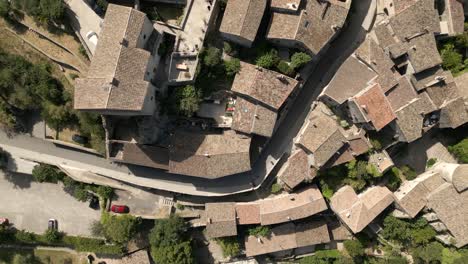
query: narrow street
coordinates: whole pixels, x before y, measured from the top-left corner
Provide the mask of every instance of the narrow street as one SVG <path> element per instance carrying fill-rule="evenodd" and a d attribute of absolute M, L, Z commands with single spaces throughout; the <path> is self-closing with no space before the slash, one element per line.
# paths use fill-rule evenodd
<path fill-rule="evenodd" d="M 249 172 L 213 180 L 189 177 L 181 175 L 170 174 L 164 171 L 137 166 L 126 166 L 113 163 L 103 158 L 94 155 L 56 146 L 51 143 L 24 135 L 20 135 L 10 138 L 1 131 L 0 136 L 0 146 L 13 155 L 27 159 L 47 161 L 52 164 L 65 164 L 79 168 L 88 168 L 92 172 L 107 177 L 134 184 L 136 186 L 142 186 L 190 195 L 212 197 L 228 195 L 250 191 L 254 188 L 258 188 L 267 177 L 283 154 L 288 151 L 294 138 L 300 129 L 310 109 L 311 104 L 315 100 L 343 62 L 357 47 L 364 39 L 366 32 L 361 26 L 369 10 L 372 0 L 355 1 L 347 25 L 318 62 L 311 76 L 301 91 L 288 113 L 283 123 L 274 135 L 260 157 Z"/>

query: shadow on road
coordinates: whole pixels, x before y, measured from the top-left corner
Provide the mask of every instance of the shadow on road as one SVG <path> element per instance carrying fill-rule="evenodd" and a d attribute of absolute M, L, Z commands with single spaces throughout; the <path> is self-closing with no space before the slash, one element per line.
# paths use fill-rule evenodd
<path fill-rule="evenodd" d="M 34 180 L 32 176 L 32 175 L 10 172 L 7 171 L 2 174 L 4 175 L 4 179 L 13 184 L 14 188 L 17 189 L 27 189 L 31 187 L 31 182 L 35 181 Z"/>

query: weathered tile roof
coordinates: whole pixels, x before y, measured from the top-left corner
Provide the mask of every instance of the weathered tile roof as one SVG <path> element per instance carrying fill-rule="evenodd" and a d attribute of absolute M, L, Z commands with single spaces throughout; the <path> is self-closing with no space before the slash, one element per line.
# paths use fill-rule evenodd
<path fill-rule="evenodd" d="M 422 132 L 424 117 L 424 115 L 433 111 L 433 107 L 427 97 L 422 96 L 416 99 L 415 99 L 395 112 L 397 117 L 396 123 L 405 142 L 411 142 L 421 137 L 422 136 Z"/>
<path fill-rule="evenodd" d="M 267 4 L 267 0 L 230 0 L 227 4 L 223 17 L 220 29 L 221 32 L 228 33 L 234 35 L 239 36 L 250 41 L 254 41 L 264 13 Z"/>
<path fill-rule="evenodd" d="M 431 33 L 427 33 L 417 37 L 412 38 L 408 43 L 409 48 L 408 51 L 409 60 L 415 72 L 418 73 L 423 71 L 434 67 L 441 64 L 442 60 L 438 51 L 434 35 Z"/>
<path fill-rule="evenodd" d="M 283 182 L 290 188 L 292 189 L 301 183 L 306 180 L 311 180 L 315 177 L 317 173 L 316 169 L 311 167 L 308 160 L 308 155 L 302 149 L 298 149 L 289 157 L 287 162 L 284 166 L 278 173 L 278 178 Z"/>
<path fill-rule="evenodd" d="M 379 75 L 370 68 L 354 56 L 350 56 L 341 66 L 331 81 L 325 89 L 323 93 L 337 103 L 341 104 L 362 90 L 369 86 L 369 84 Z"/>
<path fill-rule="evenodd" d="M 434 33 L 440 32 L 440 25 L 437 11 L 435 8 L 434 0 L 418 0 L 415 4 L 411 5 L 402 11 L 398 13 L 394 16 L 390 18 L 390 23 L 392 27 L 395 34 L 402 42 L 413 37 L 418 34 L 423 32 Z"/>
<path fill-rule="evenodd" d="M 367 121 L 372 123 L 373 127 L 378 131 L 387 125 L 396 118 L 396 117 L 388 100 L 385 96 L 379 84 L 377 83 L 370 86 L 353 97 L 352 99 L 360 109 L 361 112 Z"/>
<path fill-rule="evenodd" d="M 251 138 L 247 136 L 237 134 L 233 131 L 227 131 L 222 134 L 216 134 L 194 133 L 178 131 L 172 138 L 170 149 L 169 171 L 173 173 L 212 179 L 247 171 L 251 169 L 249 151 Z"/>
<path fill-rule="evenodd" d="M 468 191 L 460 192 L 462 193 L 457 192 L 453 185 L 449 183 L 445 183 L 435 190 L 428 198 L 428 207 L 432 209 L 437 215 L 439 219 L 443 222 L 450 232 L 455 238 L 455 245 L 458 247 L 462 247 L 468 244 L 468 222 L 468 202 Z"/>
<path fill-rule="evenodd" d="M 401 12 L 415 3 L 420 0 L 393 0 L 393 4 L 395 9 L 395 13 L 399 13 Z"/>
<path fill-rule="evenodd" d="M 468 73 L 464 73 L 454 78 L 456 84 L 459 91 L 459 94 L 463 97 L 468 98 Z"/>
<path fill-rule="evenodd" d="M 459 97 L 459 92 L 455 82 L 454 83 L 453 79 L 449 82 L 445 81 L 429 87 L 425 90 L 429 96 L 436 106 L 438 108 L 442 107 L 445 104 Z"/>
<path fill-rule="evenodd" d="M 446 10 L 448 11 L 449 19 L 449 24 L 451 28 L 451 32 L 454 34 L 462 34 L 464 31 L 464 25 L 465 17 L 464 13 L 463 0 L 447 0 L 443 2 L 445 2 Z M 466 6 L 466 1 L 465 4 Z"/>
<path fill-rule="evenodd" d="M 352 238 L 352 234 L 351 233 L 341 222 L 337 221 L 332 221 L 334 222 L 329 222 L 328 227 L 329 225 L 329 229 L 331 236 L 331 240 L 335 241 L 339 241 L 348 240 Z"/>
<path fill-rule="evenodd" d="M 443 105 L 440 113 L 439 126 L 442 128 L 456 128 L 468 122 L 468 108 L 465 101 L 461 96 L 456 99 L 452 100 L 448 102 Z"/>
<path fill-rule="evenodd" d="M 266 38 L 269 39 L 276 39 L 295 40 L 297 31 L 300 25 L 300 21 L 301 17 L 300 14 L 292 14 L 288 13 L 272 12 L 269 26 Z"/>
<path fill-rule="evenodd" d="M 468 164 L 460 164 L 454 171 L 452 176 L 451 181 L 457 191 L 460 192 L 466 191 L 468 188 Z"/>
<path fill-rule="evenodd" d="M 297 192 L 282 196 L 268 199 L 265 199 L 258 202 L 260 206 L 260 217 L 262 225 L 268 225 L 288 222 L 289 221 L 296 220 L 308 217 L 323 211 L 327 209 L 327 206 L 323 197 L 319 189 L 314 185 L 312 185 L 307 188 L 301 190 Z"/>
<path fill-rule="evenodd" d="M 444 72 L 444 71 L 440 65 L 437 66 L 419 73 L 415 74 L 411 76 L 411 82 L 417 91 L 420 91 L 424 89 L 437 83 L 442 82 L 442 79 L 446 78 L 450 78 L 450 73 L 448 72 Z"/>
<path fill-rule="evenodd" d="M 236 203 L 235 206 L 237 220 L 238 224 L 242 225 L 247 224 L 260 224 L 260 207 L 258 203 L 252 202 L 250 203 Z"/>
<path fill-rule="evenodd" d="M 296 225 L 289 223 L 277 226 L 271 229 L 271 235 L 267 237 L 261 237 L 249 236 L 245 238 L 245 242 L 246 254 L 248 257 L 260 255 L 302 247 L 326 243 L 330 242 L 330 237 L 326 223 L 322 221 L 313 221 Z"/>
<path fill-rule="evenodd" d="M 393 202 L 393 195 L 386 187 L 376 186 L 371 187 L 361 194 L 357 195 L 350 186 L 344 186 L 335 193 L 332 197 L 330 203 L 331 208 L 346 225 L 355 233 L 357 233 L 361 231 L 374 219 Z"/>
<path fill-rule="evenodd" d="M 399 109 L 410 102 L 418 97 L 417 93 L 410 82 L 407 77 L 403 76 L 398 81 L 398 85 L 386 93 L 387 98 L 394 112 L 395 111 Z"/>
<path fill-rule="evenodd" d="M 269 106 L 274 109 L 279 109 L 286 100 L 292 91 L 297 87 L 298 83 L 296 80 L 276 72 L 261 68 L 252 64 L 241 62 L 241 70 L 236 75 L 231 90 L 236 93 L 250 97 L 260 102 Z"/>
<path fill-rule="evenodd" d="M 327 107 L 323 104 L 318 104 L 316 108 L 311 112 L 308 120 L 298 142 L 298 144 L 307 150 L 313 153 L 314 162 L 317 167 L 323 166 L 345 143 L 346 139 L 336 121 L 331 116 L 333 115 Z"/>
<path fill-rule="evenodd" d="M 276 123 L 277 113 L 261 105 L 253 103 L 249 101 L 242 98 L 238 97 L 236 101 L 235 110 L 233 114 L 232 129 L 244 133 L 251 134 L 251 133 L 267 137 L 271 137 Z"/>
<path fill-rule="evenodd" d="M 149 52 L 139 48 L 139 39 L 143 25 L 147 19 L 145 14 L 132 8 L 112 4 L 108 7 L 95 53 L 88 72 L 87 78 L 76 80 L 74 107 L 77 109 L 90 110 L 105 110 L 142 111 L 146 97 L 150 96 L 149 92 L 154 89 L 150 83 L 145 81 L 146 69 L 151 56 Z"/>
<path fill-rule="evenodd" d="M 394 70 L 393 71 L 394 64 L 390 58 L 378 44 L 369 36 L 360 46 L 355 52 L 356 57 L 368 65 L 379 75 L 376 80 L 377 84 L 378 82 L 385 93 L 397 84 L 397 78 L 399 74 Z"/>
<path fill-rule="evenodd" d="M 134 164 L 154 168 L 167 170 L 169 162 L 169 150 L 166 148 L 156 146 L 146 145 L 139 144 L 126 142 L 127 143 L 123 143 L 122 156 L 120 160 L 126 163 Z"/>
<path fill-rule="evenodd" d="M 237 236 L 237 231 L 236 212 L 234 203 L 207 203 L 205 206 L 205 210 L 207 223 L 206 228 L 206 233 L 209 238 L 214 238 L 232 236 Z"/>
<path fill-rule="evenodd" d="M 295 9 L 297 9 L 301 3 L 301 0 L 271 0 L 270 7 L 272 9 L 280 10 L 285 11 L 292 11 L 294 10 L 294 6 L 296 7 Z"/>

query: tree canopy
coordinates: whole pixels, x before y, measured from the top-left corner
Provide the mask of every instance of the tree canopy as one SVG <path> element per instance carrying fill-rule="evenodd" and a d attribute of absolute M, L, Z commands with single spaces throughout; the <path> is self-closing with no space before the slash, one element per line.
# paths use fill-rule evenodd
<path fill-rule="evenodd" d="M 61 180 L 65 177 L 65 174 L 62 172 L 56 167 L 51 165 L 45 164 L 40 164 L 38 165 L 37 165 L 33 168 L 32 175 L 36 181 L 41 182 L 47 182 L 56 183 Z"/>
<path fill-rule="evenodd" d="M 459 162 L 464 163 L 468 163 L 468 138 L 464 139 L 458 143 L 452 146 L 449 146 L 448 149 L 450 153 L 456 157 Z"/>
<path fill-rule="evenodd" d="M 297 69 L 301 67 L 311 61 L 311 56 L 303 52 L 297 52 L 293 54 L 291 58 L 291 66 L 293 69 Z"/>
<path fill-rule="evenodd" d="M 32 16 L 42 23 L 46 23 L 53 22 L 58 23 L 62 20 L 64 13 L 64 4 L 62 0 L 14 0 L 14 4 L 16 8 L 25 11 L 28 15 Z"/>
<path fill-rule="evenodd" d="M 175 264 L 190 264 L 195 263 L 192 251 L 190 238 L 186 234 L 188 228 L 183 219 L 173 214 L 170 218 L 165 219 L 155 220 L 155 225 L 150 234 L 149 239 L 151 246 L 151 254 L 153 259 L 156 263 Z"/>
<path fill-rule="evenodd" d="M 107 213 L 104 213 L 101 221 L 103 226 L 103 229 L 105 237 L 118 244 L 123 244 L 127 242 L 136 234 L 137 228 L 140 223 L 140 220 L 130 215 L 111 215 Z"/>
<path fill-rule="evenodd" d="M 192 85 L 188 85 L 183 87 L 177 87 L 175 93 L 174 91 L 175 109 L 176 113 L 181 114 L 185 116 L 190 117 L 199 109 L 199 105 L 201 101 L 201 92 Z"/>

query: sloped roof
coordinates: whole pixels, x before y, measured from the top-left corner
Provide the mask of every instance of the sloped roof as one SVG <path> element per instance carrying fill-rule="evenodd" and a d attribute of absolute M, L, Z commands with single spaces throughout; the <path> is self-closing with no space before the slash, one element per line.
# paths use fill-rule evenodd
<path fill-rule="evenodd" d="M 422 136 L 422 132 L 424 117 L 424 102 L 422 99 L 418 98 L 396 111 L 397 120 L 396 123 L 406 143 L 407 142 L 411 142 L 421 137 Z"/>
<path fill-rule="evenodd" d="M 306 180 L 312 180 L 316 175 L 316 169 L 311 167 L 308 160 L 308 155 L 302 149 L 298 149 L 289 157 L 287 162 L 282 169 L 278 172 L 278 176 L 281 181 L 285 183 L 289 188 L 293 189 L 302 182 Z"/>
<path fill-rule="evenodd" d="M 260 208 L 259 204 L 255 203 L 236 203 L 235 206 L 238 224 L 242 225 L 247 224 L 260 224 Z"/>
<path fill-rule="evenodd" d="M 454 244 L 458 247 L 462 247 L 468 244 L 468 222 L 468 202 L 468 192 L 466 191 L 458 193 L 452 184 L 448 183 L 444 183 L 432 193 L 428 198 L 428 207 L 432 209 L 437 215 L 439 219 L 443 222 L 450 232 L 455 238 L 456 243 Z"/>
<path fill-rule="evenodd" d="M 468 164 L 460 164 L 455 170 L 452 177 L 452 183 L 458 192 L 462 192 L 467 190 L 468 188 Z"/>
<path fill-rule="evenodd" d="M 155 146 L 138 144 L 134 143 L 123 143 L 123 153 L 121 160 L 124 162 L 138 165 L 160 169 L 168 170 L 169 158 L 169 150 L 166 148 Z"/>
<path fill-rule="evenodd" d="M 303 247 L 313 245 L 322 244 L 330 242 L 330 236 L 327 225 L 325 221 L 308 221 L 303 223 L 296 225 L 296 239 L 297 247 Z"/>
<path fill-rule="evenodd" d="M 377 83 L 373 85 L 362 91 L 353 97 L 353 99 L 361 110 L 362 113 L 369 122 L 371 122 L 375 129 L 378 131 L 387 125 L 396 118 L 394 113 L 389 102 L 385 96 L 382 90 L 380 85 Z"/>
<path fill-rule="evenodd" d="M 452 30 L 453 34 L 462 34 L 464 31 L 464 24 L 465 18 L 464 13 L 463 0 L 446 0 L 445 2 L 446 8 L 449 14 L 450 25 Z"/>
<path fill-rule="evenodd" d="M 390 18 L 390 23 L 396 36 L 403 42 L 408 38 L 410 38 L 420 33 L 425 31 L 429 33 L 440 32 L 440 25 L 437 10 L 435 9 L 434 0 L 418 0 L 415 4 L 411 5 L 394 16 Z"/>
<path fill-rule="evenodd" d="M 407 104 L 418 97 L 417 93 L 410 82 L 407 77 L 403 76 L 398 80 L 398 84 L 392 89 L 386 93 L 387 98 L 393 110 L 394 111 L 395 111 Z"/>
<path fill-rule="evenodd" d="M 230 236 L 237 236 L 237 231 L 236 212 L 234 203 L 208 203 L 205 205 L 206 221 L 207 219 L 206 230 L 207 236 L 211 238 L 225 237 Z"/>
<path fill-rule="evenodd" d="M 408 52 L 409 60 L 415 72 L 418 73 L 423 71 L 434 67 L 441 64 L 442 60 L 438 51 L 434 35 L 431 33 L 427 33 L 417 37 L 412 38 L 408 43 L 409 48 Z"/>
<path fill-rule="evenodd" d="M 262 225 L 268 225 L 282 223 L 294 220 L 305 218 L 318 213 L 327 209 L 327 206 L 323 197 L 316 185 L 312 185 L 307 188 L 301 190 L 297 192 L 282 196 L 268 199 L 265 199 L 258 202 L 260 206 L 260 217 Z"/>
<path fill-rule="evenodd" d="M 438 108 L 442 107 L 445 104 L 452 100 L 456 99 L 460 96 L 455 82 L 453 78 L 449 81 L 445 81 L 429 87 L 425 90 L 429 96 L 436 106 Z"/>
<path fill-rule="evenodd" d="M 267 0 L 229 0 L 225 10 L 220 28 L 220 31 L 234 35 L 240 36 L 250 41 L 254 41 L 264 13 L 267 4 Z"/>
<path fill-rule="evenodd" d="M 289 96 L 291 92 L 295 89 L 298 84 L 296 80 L 284 75 L 247 63 L 241 61 L 241 70 L 236 75 L 231 90 L 239 94 L 247 96 L 269 106 L 274 109 L 279 109 Z"/>
<path fill-rule="evenodd" d="M 75 109 L 92 110 L 110 110 L 133 111 L 137 112 L 143 110 L 144 103 L 152 86 L 149 82 L 145 81 L 146 68 L 151 55 L 148 51 L 139 48 L 139 39 L 144 22 L 147 19 L 145 14 L 137 10 L 127 7 L 110 4 L 107 10 L 98 43 L 86 78 L 80 78 L 76 80 L 74 105 Z"/>
<path fill-rule="evenodd" d="M 343 103 L 351 97 L 367 87 L 368 87 L 372 80 L 373 80 L 379 75 L 370 68 L 354 56 L 350 56 L 340 67 L 329 84 L 325 88 L 323 93 L 339 104 Z"/>
<path fill-rule="evenodd" d="M 301 16 L 300 14 L 296 14 L 277 12 L 272 12 L 270 22 L 267 33 L 266 38 L 269 39 L 276 39 L 295 40 L 297 31 L 299 26 L 300 26 Z"/>
<path fill-rule="evenodd" d="M 249 153 L 251 138 L 247 136 L 237 134 L 233 131 L 227 131 L 222 134 L 210 134 L 179 131 L 173 135 L 170 150 L 169 172 L 174 173 L 205 178 L 212 179 L 247 171 L 251 169 L 250 160 L 250 153 Z"/>
<path fill-rule="evenodd" d="M 249 134 L 251 133 L 267 137 L 271 137 L 276 123 L 277 116 L 276 112 L 258 104 L 253 103 L 247 100 L 238 97 L 236 101 L 235 110 L 233 114 L 233 119 L 231 128 L 237 131 Z"/>
<path fill-rule="evenodd" d="M 442 128 L 456 128 L 468 122 L 468 108 L 463 98 L 461 97 L 450 101 L 442 106 L 439 122 L 439 126 Z"/>
<path fill-rule="evenodd" d="M 357 233 L 361 231 L 374 219 L 393 202 L 393 195 L 386 187 L 376 186 L 369 188 L 364 192 L 358 195 L 354 191 L 351 186 L 344 186 L 333 195 L 330 201 L 331 208 L 346 225 L 355 233 Z"/>

